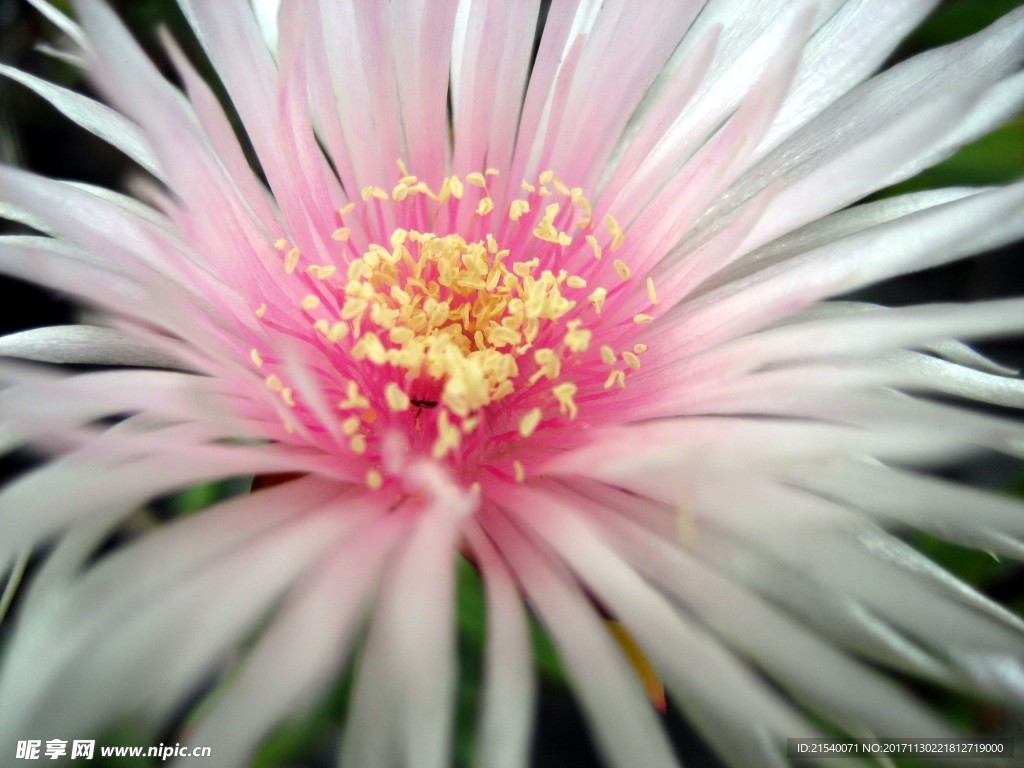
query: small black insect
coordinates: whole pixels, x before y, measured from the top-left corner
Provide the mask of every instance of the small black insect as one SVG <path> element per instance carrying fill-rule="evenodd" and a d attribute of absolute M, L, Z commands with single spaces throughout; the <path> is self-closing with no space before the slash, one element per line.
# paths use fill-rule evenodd
<path fill-rule="evenodd" d="M 419 408 L 433 408 L 439 405 L 439 401 L 425 400 L 415 399 L 411 399 L 411 404 Z"/>

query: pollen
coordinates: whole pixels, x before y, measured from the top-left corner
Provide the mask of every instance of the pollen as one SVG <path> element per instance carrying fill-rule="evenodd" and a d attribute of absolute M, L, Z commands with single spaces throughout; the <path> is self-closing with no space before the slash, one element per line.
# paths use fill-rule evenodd
<path fill-rule="evenodd" d="M 617 250 L 625 242 L 622 228 L 612 214 L 596 215 L 582 188 L 565 183 L 549 169 L 523 184 L 517 200 L 490 194 L 494 169 L 444 177 L 434 189 L 399 161 L 398 183 L 364 187 L 356 201 L 343 206 L 323 235 L 342 245 L 332 258 L 321 256 L 314 265 L 289 240 L 278 241 L 286 273 L 295 277 L 288 294 L 294 310 L 306 312 L 300 323 L 316 332 L 311 341 L 333 358 L 339 376 L 329 387 L 340 428 L 317 430 L 338 436 L 339 444 L 367 464 L 366 487 L 383 487 L 381 452 L 391 431 L 407 428 L 408 448 L 461 466 L 486 445 L 519 482 L 525 482 L 525 467 L 504 453 L 511 444 L 541 431 L 541 440 L 608 396 L 603 391 L 623 387 L 647 347 L 634 344 L 617 319 L 623 305 L 645 293 L 652 306 L 657 300 L 652 280 L 631 273 L 629 255 L 609 260 L 619 282 L 601 262 L 604 252 Z M 296 397 L 272 355 L 265 361 L 255 347 L 250 355 L 268 387 L 301 419 L 311 419 L 317 402 Z M 634 315 L 634 323 L 653 322 L 651 315 Z M 498 205 L 508 216 L 489 216 Z M 359 221 L 344 218 L 358 208 Z"/>
<path fill-rule="evenodd" d="M 614 251 L 621 247 L 625 239 L 624 233 L 615 217 L 611 214 L 606 214 L 604 218 L 604 223 L 607 230 L 612 239 L 610 250 Z"/>
<path fill-rule="evenodd" d="M 625 388 L 625 373 L 621 370 L 613 370 L 609 375 L 606 380 L 603 388 L 606 390 L 611 388 L 617 384 L 620 388 Z"/>
<path fill-rule="evenodd" d="M 359 393 L 358 385 L 354 382 L 349 382 L 347 389 L 347 396 L 337 403 L 340 410 L 361 409 L 369 407 L 369 401 Z"/>
<path fill-rule="evenodd" d="M 578 353 L 582 353 L 588 349 L 592 334 L 590 330 L 580 328 L 581 321 L 576 320 L 566 322 L 568 330 L 565 335 L 564 340 L 565 345 L 573 352 Z"/>
<path fill-rule="evenodd" d="M 541 409 L 535 407 L 528 412 L 520 419 L 518 427 L 519 432 L 522 437 L 529 437 L 534 433 L 540 422 L 542 417 L 542 413 Z"/>
<path fill-rule="evenodd" d="M 530 211 L 530 207 L 527 201 L 516 199 L 510 204 L 509 217 L 512 221 L 518 222 L 521 217 Z"/>
<path fill-rule="evenodd" d="M 411 401 L 408 395 L 394 382 L 389 382 L 385 387 L 384 393 L 388 406 L 392 411 L 397 412 L 408 410 L 410 406 Z"/>
<path fill-rule="evenodd" d="M 438 429 L 438 435 L 432 447 L 432 456 L 436 459 L 442 459 L 450 452 L 458 448 L 461 444 L 462 432 L 450 420 L 447 411 L 442 410 L 439 415 L 437 427 Z"/>
<path fill-rule="evenodd" d="M 262 368 L 264 363 L 263 359 L 259 352 L 256 348 L 252 348 L 250 352 L 250 357 L 254 365 L 258 368 Z"/>
<path fill-rule="evenodd" d="M 352 357 L 397 372 L 408 385 L 386 386 L 385 397 L 392 412 L 402 411 L 411 401 L 408 392 L 424 389 L 438 392 L 435 398 L 445 409 L 438 417 L 468 419 L 478 410 L 512 395 L 524 363 L 523 354 L 545 329 L 565 322 L 558 349 L 547 346 L 531 355 L 535 368 L 529 384 L 543 377 L 553 381 L 560 375 L 562 356 L 585 352 L 592 333 L 578 320 L 564 320 L 583 296 L 574 295 L 586 281 L 563 270 L 540 269 L 540 258 L 514 262 L 493 234 L 487 233 L 478 241 L 468 241 L 459 235 L 441 235 L 411 230 L 395 230 L 388 249 L 371 243 L 361 258 L 350 263 L 341 314 L 353 334 Z M 535 238 L 543 243 L 565 241 L 553 223 L 561 207 L 551 204 Z M 434 452 L 444 455 L 458 446 L 454 424 L 451 430 L 441 429 Z M 464 190 L 452 176 L 447 181 L 453 195 Z M 483 175 L 465 178 L 470 185 L 479 186 Z"/>
<path fill-rule="evenodd" d="M 331 325 L 326 334 L 327 337 L 330 342 L 335 343 L 348 335 L 349 329 L 347 324 L 341 321 L 338 321 Z"/>
<path fill-rule="evenodd" d="M 561 413 L 568 415 L 570 419 L 575 419 L 578 413 L 578 409 L 573 399 L 578 389 L 577 385 L 571 382 L 565 382 L 554 387 L 552 391 L 559 403 Z"/>
<path fill-rule="evenodd" d="M 336 271 L 336 267 L 332 265 L 321 266 L 317 265 L 312 265 L 307 268 L 307 272 L 313 277 L 318 280 L 328 280 L 333 277 Z"/>

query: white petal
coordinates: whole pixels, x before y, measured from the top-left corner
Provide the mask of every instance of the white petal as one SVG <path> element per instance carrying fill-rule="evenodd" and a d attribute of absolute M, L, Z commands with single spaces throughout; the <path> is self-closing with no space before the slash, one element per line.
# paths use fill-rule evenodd
<path fill-rule="evenodd" d="M 609 631 L 598 617 L 588 599 L 566 573 L 513 529 L 511 525 L 495 513 L 485 518 L 484 525 L 513 570 L 557 647 L 563 663 L 568 669 L 573 687 L 580 697 L 584 712 L 591 724 L 594 737 L 610 765 L 625 768 L 641 765 L 677 766 L 664 733 L 654 716 L 654 709 L 643 693 L 636 674 L 615 646 Z"/>
<path fill-rule="evenodd" d="M 347 723 L 342 748 L 342 764 L 356 768 L 399 765 L 416 765 L 425 768 L 440 768 L 448 763 L 455 679 L 453 604 L 453 565 L 455 529 L 447 511 L 435 507 L 422 511 L 381 588 L 353 696 L 354 706 Z"/>
<path fill-rule="evenodd" d="M 58 363 L 139 366 L 137 367 L 182 368 L 180 361 L 163 351 L 139 342 L 118 331 L 92 326 L 77 325 L 48 327 L 21 332 L 0 338 L 0 356 L 18 357 L 31 360 Z"/>
<path fill-rule="evenodd" d="M 524 768 L 529 764 L 530 739 L 535 691 L 534 671 L 531 666 L 531 651 L 526 614 L 515 584 L 507 568 L 484 535 L 474 529 L 470 535 L 471 545 L 483 576 L 487 603 L 487 643 L 476 764 L 480 768 Z"/>
<path fill-rule="evenodd" d="M 323 555 L 323 562 L 297 584 L 281 609 L 247 657 L 240 672 L 205 715 L 192 738 L 193 743 L 214 745 L 225 765 L 246 765 L 259 740 L 278 722 L 305 708 L 330 684 L 345 661 L 360 623 L 360 613 L 376 580 L 384 558 L 405 529 L 393 521 L 373 521 Z M 354 522 L 365 510 L 345 509 L 345 517 Z"/>

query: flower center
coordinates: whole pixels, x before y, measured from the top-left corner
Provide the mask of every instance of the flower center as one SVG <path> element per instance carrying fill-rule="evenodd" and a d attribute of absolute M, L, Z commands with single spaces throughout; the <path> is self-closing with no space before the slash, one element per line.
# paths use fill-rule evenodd
<path fill-rule="evenodd" d="M 400 166 L 404 175 L 391 193 L 372 187 L 362 191 L 364 205 L 342 208 L 332 237 L 345 251 L 335 264 L 311 264 L 296 272 L 304 256 L 282 239 L 276 244 L 285 255 L 285 271 L 304 283 L 299 307 L 339 377 L 328 375 L 323 390 L 335 393 L 347 450 L 370 461 L 366 483 L 378 488 L 385 479 L 378 467 L 382 442 L 388 430 L 399 433 L 410 450 L 449 460 L 461 471 L 499 460 L 520 480 L 525 470 L 513 447 L 542 428 L 577 419 L 584 401 L 625 385 L 627 373 L 640 367 L 644 344 L 632 344 L 632 351 L 615 349 L 651 316 L 639 313 L 611 328 L 601 328 L 604 304 L 632 292 L 630 269 L 619 259 L 601 261 L 604 252 L 618 250 L 625 238 L 613 216 L 604 216 L 601 229 L 594 223 L 590 204 L 579 188 L 569 189 L 548 170 L 534 184 L 522 183 L 523 196 L 510 202 L 506 216 L 496 210 L 488 186 L 496 171 L 446 178 L 437 193 Z M 286 385 L 287 370 L 266 375 L 266 384 L 304 424 L 310 424 L 301 391 Z M 263 354 L 253 349 L 253 362 L 266 373 Z M 646 306 L 654 303 L 653 285 L 648 283 Z M 592 344 L 597 329 L 609 343 Z M 256 312 L 266 321 L 266 305 Z"/>
<path fill-rule="evenodd" d="M 376 245 L 349 267 L 341 318 L 351 323 L 357 341 L 351 350 L 355 359 L 394 369 L 403 379 L 386 385 L 388 404 L 394 410 L 405 410 L 413 399 L 423 402 L 438 402 L 461 419 L 514 393 L 520 368 L 518 362 L 541 339 L 558 342 L 555 322 L 571 311 L 577 303 L 563 295 L 563 287 L 585 288 L 584 278 L 544 269 L 538 276 L 539 258 L 505 265 L 511 251 L 500 248 L 490 233 L 483 241 L 468 243 L 459 235 L 442 236 L 399 229 L 391 237 L 392 251 Z M 555 349 L 539 346 L 532 355 L 540 368 L 528 381 L 532 384 L 542 377 L 557 381 L 563 356 Z M 580 328 L 581 320 L 568 321 L 562 341 L 568 352 L 586 351 L 591 333 Z M 570 407 L 573 387 L 562 387 L 562 400 Z"/>

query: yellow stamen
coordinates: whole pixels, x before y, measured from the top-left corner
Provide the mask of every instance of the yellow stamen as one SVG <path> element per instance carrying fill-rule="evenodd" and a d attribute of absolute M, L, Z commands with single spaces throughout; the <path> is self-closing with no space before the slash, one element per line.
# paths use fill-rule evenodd
<path fill-rule="evenodd" d="M 334 276 L 337 268 L 333 265 L 320 266 L 318 265 L 312 265 L 307 268 L 307 272 L 316 279 L 321 280 L 327 280 Z"/>
<path fill-rule="evenodd" d="M 654 317 L 648 314 L 641 313 L 633 316 L 633 322 L 637 324 L 648 324 L 654 321 Z"/>
<path fill-rule="evenodd" d="M 509 218 L 517 223 L 522 216 L 530 211 L 530 207 L 527 201 L 517 199 L 512 201 L 510 205 Z"/>
<path fill-rule="evenodd" d="M 624 233 L 619 224 L 613 215 L 609 213 L 604 216 L 604 223 L 606 228 L 613 239 L 609 250 L 615 251 L 623 244 L 625 237 Z"/>
<path fill-rule="evenodd" d="M 399 387 L 397 383 L 393 382 L 389 382 L 386 386 L 384 392 L 387 403 L 390 409 L 395 412 L 406 411 L 410 406 L 410 399 L 406 392 Z"/>
<path fill-rule="evenodd" d="M 525 438 L 529 437 L 534 433 L 540 422 L 542 417 L 541 409 L 535 407 L 528 412 L 520 419 L 518 427 L 520 435 Z"/>
<path fill-rule="evenodd" d="M 342 321 L 338 321 L 333 324 L 327 332 L 326 335 L 330 342 L 335 343 L 348 335 L 349 329 L 348 325 Z"/>
<path fill-rule="evenodd" d="M 461 442 L 461 431 L 454 425 L 450 422 L 447 411 L 442 410 L 439 415 L 437 424 L 438 436 L 432 448 L 432 456 L 436 459 L 443 459 L 449 452 L 458 448 Z"/>
<path fill-rule="evenodd" d="M 658 302 L 657 296 L 653 279 L 650 277 L 648 277 L 646 282 L 648 294 L 649 299 L 652 305 L 656 305 Z"/>
<path fill-rule="evenodd" d="M 451 195 L 457 199 L 461 199 L 464 193 L 464 187 L 458 176 L 452 176 L 449 181 L 450 187 Z"/>
<path fill-rule="evenodd" d="M 579 328 L 580 324 L 580 320 L 573 320 L 566 323 L 568 330 L 564 339 L 566 346 L 573 352 L 584 352 L 589 346 L 590 340 L 592 336 L 592 331 Z"/>
<path fill-rule="evenodd" d="M 515 480 L 519 483 L 524 483 L 526 476 L 525 469 L 522 463 L 518 460 L 513 460 L 512 465 L 513 463 L 514 474 Z"/>
<path fill-rule="evenodd" d="M 263 368 L 264 361 L 262 357 L 256 348 L 252 348 L 250 352 L 250 356 L 253 363 L 257 368 Z"/>
<path fill-rule="evenodd" d="M 367 471 L 365 479 L 367 487 L 373 490 L 379 490 L 383 484 L 383 478 L 380 472 L 376 468 L 372 468 Z"/>
<path fill-rule="evenodd" d="M 353 381 L 349 381 L 346 392 L 347 396 L 338 403 L 338 408 L 342 410 L 365 408 L 369 407 L 369 401 L 359 393 L 358 385 Z"/>
<path fill-rule="evenodd" d="M 575 419 L 578 413 L 578 409 L 573 399 L 578 389 L 577 385 L 571 382 L 565 382 L 554 387 L 552 391 L 559 403 L 560 409 L 560 413 L 564 415 L 568 414 L 570 419 Z"/>
<path fill-rule="evenodd" d="M 375 244 L 349 267 L 341 319 L 352 322 L 357 340 L 352 349 L 353 358 L 403 369 L 410 380 L 422 377 L 443 383 L 439 399 L 449 412 L 465 419 L 474 411 L 511 394 L 518 371 L 517 357 L 539 334 L 542 322 L 556 321 L 574 308 L 575 302 L 562 295 L 562 286 L 581 282 L 575 276 L 547 271 L 536 274 L 540 258 L 505 265 L 508 250 L 502 250 L 492 234 L 473 244 L 456 235 L 442 236 L 400 229 L 392 238 L 392 245 L 403 252 L 398 256 Z M 571 351 L 585 351 L 592 332 L 580 327 L 581 321 L 569 321 L 565 341 Z M 368 319 L 379 331 L 362 332 L 358 325 Z M 557 214 L 557 204 L 548 211 L 549 217 Z M 423 274 L 435 274 L 437 279 L 425 280 Z M 556 372 L 547 361 L 545 370 Z"/>
<path fill-rule="evenodd" d="M 603 388 L 606 390 L 617 384 L 621 388 L 625 388 L 625 373 L 621 370 L 612 370 L 604 383 Z"/>
<path fill-rule="evenodd" d="M 436 417 L 426 429 L 437 431 L 429 452 L 440 460 L 461 449 L 464 437 L 492 418 L 480 411 L 516 393 L 518 389 L 545 381 L 541 404 L 516 417 L 520 436 L 532 436 L 545 419 L 560 416 L 576 419 L 580 411 L 574 371 L 584 375 L 597 361 L 585 354 L 595 334 L 583 324 L 595 321 L 574 291 L 588 290 L 588 280 L 558 267 L 559 253 L 546 244 L 569 247 L 575 235 L 584 235 L 596 259 L 602 259 L 602 246 L 594 234 L 593 209 L 580 188 L 570 188 L 547 169 L 537 177 L 537 187 L 525 181 L 522 188 L 531 195 L 554 197 L 517 230 L 516 224 L 536 206 L 535 199 L 510 201 L 508 217 L 498 233 L 513 229 L 512 241 L 531 234 L 537 241 L 522 249 L 530 261 L 516 261 L 493 233 L 482 232 L 474 242 L 455 234 L 440 234 L 400 228 L 342 264 L 303 265 L 311 279 L 329 281 L 330 295 L 316 288 L 298 302 L 303 311 L 338 315 L 308 319 L 320 336 L 331 343 L 342 343 L 355 362 L 390 369 L 374 374 L 364 369 L 360 375 L 386 382 L 377 405 L 384 418 L 412 409 L 413 397 L 429 398 Z M 486 186 L 495 169 L 446 177 L 436 193 L 397 160 L 402 175 L 390 193 L 373 185 L 360 192 L 369 209 L 416 194 L 427 194 L 439 207 L 462 198 L 469 187 L 483 190 L 474 206 L 477 216 L 487 216 L 495 208 Z M 377 416 L 355 382 L 348 381 L 336 405 L 343 413 L 342 429 L 354 453 L 366 452 L 372 428 L 363 429 L 358 414 L 369 424 Z M 620 355 L 629 368 L 611 371 L 605 387 L 624 386 L 627 370 L 639 368 L 638 347 Z M 620 247 L 624 233 L 613 216 L 605 215 L 605 249 Z M 595 286 L 586 299 L 600 316 L 609 294 L 607 288 Z M 297 248 L 286 245 L 285 268 L 290 274 L 302 259 Z M 268 385 L 294 405 L 293 393 L 278 378 L 268 379 Z M 606 345 L 599 356 L 606 365 L 615 366 L 618 353 Z M 351 230 L 342 225 L 330 235 L 337 241 L 351 243 Z M 630 269 L 617 258 L 612 265 L 623 281 L 631 279 Z M 418 431 L 422 431 L 423 404 L 414 413 Z M 443 221 L 436 207 L 429 206 L 431 220 Z M 343 215 L 356 210 L 353 203 L 338 211 Z M 653 281 L 646 279 L 649 295 L 654 302 Z M 526 475 L 518 463 L 517 479 Z"/>

